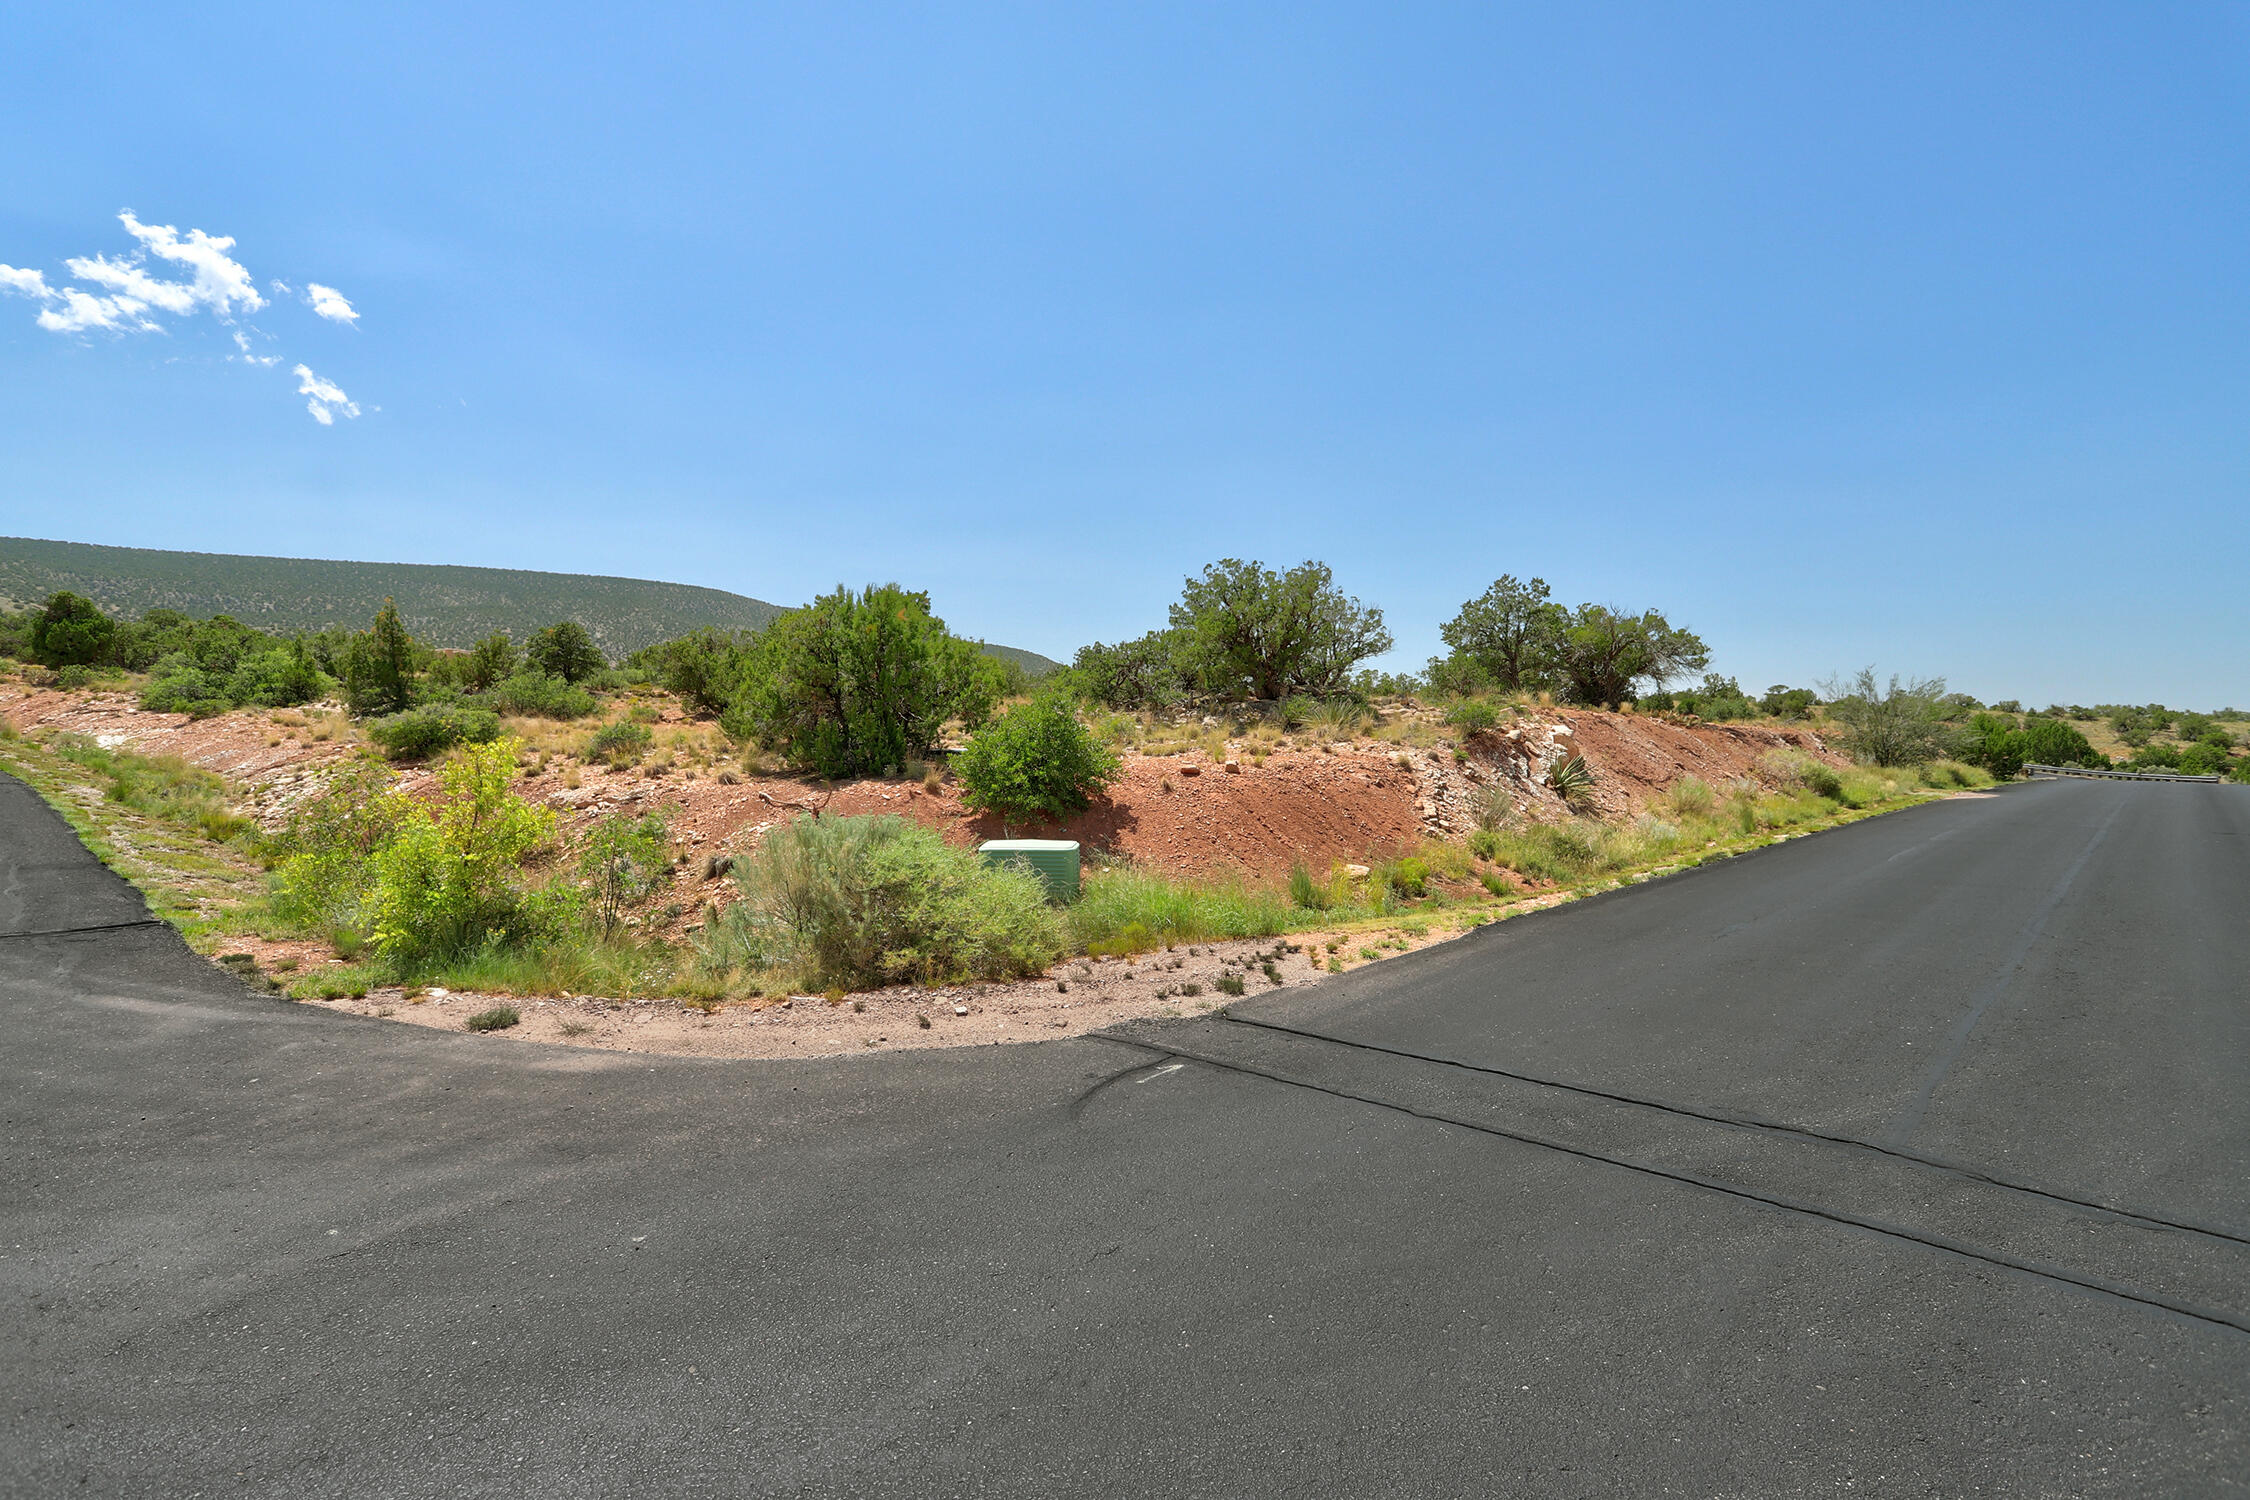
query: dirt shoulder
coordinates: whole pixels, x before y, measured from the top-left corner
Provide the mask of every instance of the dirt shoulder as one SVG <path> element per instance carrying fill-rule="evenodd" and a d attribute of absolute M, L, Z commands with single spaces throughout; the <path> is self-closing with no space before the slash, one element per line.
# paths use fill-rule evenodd
<path fill-rule="evenodd" d="M 1491 917 L 1465 912 L 1356 930 L 1332 929 L 1277 938 L 1186 945 L 1133 958 L 1067 960 L 1037 980 L 936 987 L 900 986 L 830 1000 L 816 994 L 733 1002 L 708 1012 L 667 1000 L 625 1001 L 592 996 L 527 998 L 465 992 L 374 989 L 362 998 L 303 1002 L 353 1014 L 463 1032 L 469 1017 L 499 1005 L 514 1007 L 521 1019 L 515 1026 L 479 1034 L 495 1043 L 530 1041 L 621 1051 L 724 1058 L 761 1058 L 850 1055 L 906 1048 L 979 1046 L 1044 1040 L 1085 1033 L 1127 1020 L 1199 1014 L 1235 998 L 1221 985 L 1238 981 L 1247 995 L 1312 985 L 1329 979 L 1332 960 L 1346 972 L 1462 935 Z M 1563 897 L 1520 902 L 1509 914 L 1536 910 Z"/>

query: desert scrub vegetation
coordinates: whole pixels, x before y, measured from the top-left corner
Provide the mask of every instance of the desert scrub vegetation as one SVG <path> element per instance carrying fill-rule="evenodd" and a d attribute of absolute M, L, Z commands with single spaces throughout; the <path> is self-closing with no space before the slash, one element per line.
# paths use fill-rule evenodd
<path fill-rule="evenodd" d="M 448 704 L 405 710 L 373 721 L 366 726 L 367 735 L 394 760 L 422 760 L 462 745 L 488 744 L 502 737 L 498 716 L 487 710 Z"/>
<path fill-rule="evenodd" d="M 1904 768 L 1856 767 L 1841 771 L 1814 758 L 1790 751 L 1768 755 L 1761 768 L 1774 783 L 1772 791 L 1747 778 L 1718 789 L 1697 777 L 1682 777 L 1649 812 L 1623 824 L 1578 817 L 1562 823 L 1507 823 L 1472 834 L 1468 848 L 1478 857 L 1541 883 L 1570 886 L 1673 867 L 1763 843 L 1778 835 L 1819 827 L 1932 791 L 1991 784 L 1989 775 L 1961 763 L 1941 761 Z"/>
<path fill-rule="evenodd" d="M 964 790 L 964 801 L 973 808 L 998 814 L 1005 820 L 1060 819 L 1085 809 L 1094 797 L 1119 776 L 1120 758 L 1083 723 L 1070 696 L 1050 690 L 1004 713 L 976 732 L 952 764 Z"/>
<path fill-rule="evenodd" d="M 976 853 L 947 844 L 939 834 L 896 816 L 803 818 L 774 830 L 757 853 L 737 863 L 734 874 L 742 896 L 706 928 L 701 948 L 706 968 L 749 974 L 787 971 L 811 987 L 870 988 L 900 982 L 934 983 L 1021 977 L 1040 973 L 1064 953 L 1064 928 L 1039 879 L 1018 868 L 988 865 Z"/>

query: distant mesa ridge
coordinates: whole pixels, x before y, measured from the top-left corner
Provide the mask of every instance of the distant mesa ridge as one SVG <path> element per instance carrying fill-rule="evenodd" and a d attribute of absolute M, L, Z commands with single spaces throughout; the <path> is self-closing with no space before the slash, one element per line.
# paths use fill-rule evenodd
<path fill-rule="evenodd" d="M 29 607 L 64 589 L 83 595 L 114 615 L 130 619 L 162 607 L 200 618 L 223 613 L 272 633 L 365 627 L 386 597 L 394 600 L 409 631 L 437 646 L 466 647 L 499 629 L 521 642 L 533 631 L 566 618 L 580 622 L 611 659 L 701 628 L 760 631 L 786 607 L 708 587 L 615 577 L 466 566 L 257 557 L 0 537 L 0 605 Z M 990 644 L 984 649 L 1039 676 L 1059 665 L 1033 652 Z"/>

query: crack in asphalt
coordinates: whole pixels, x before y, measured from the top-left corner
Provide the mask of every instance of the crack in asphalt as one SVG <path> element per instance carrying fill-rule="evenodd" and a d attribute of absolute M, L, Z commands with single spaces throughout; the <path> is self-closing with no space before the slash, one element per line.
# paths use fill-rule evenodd
<path fill-rule="evenodd" d="M 60 928 L 17 932 L 0 932 L 0 941 L 40 938 L 133 929 L 142 927 L 167 926 L 161 919 L 146 918 L 126 921 Z"/>
<path fill-rule="evenodd" d="M 2250 1335 L 2250 1318 L 2136 1288 L 2130 1285 L 1929 1232 L 1779 1194 L 1762 1192 L 1693 1172 L 1638 1161 L 1532 1133 L 1481 1123 L 1208 1055 L 1169 1042 L 1159 1046 L 1122 1037 L 1104 1037 L 1162 1053 L 1160 1061 L 1175 1058 L 1408 1116 L 1538 1147 L 1682 1185 L 1694 1187 L 1951 1254 L 1969 1260 Z M 1125 1073 L 1144 1071 L 1150 1064 L 1140 1064 Z"/>
<path fill-rule="evenodd" d="M 1456 1059 L 1332 1036 L 1221 1011 L 1211 1019 L 1339 1047 L 1455 1069 L 1739 1129 L 1806 1139 L 1864 1151 L 1928 1168 L 1966 1180 L 2110 1216 L 2148 1228 L 2196 1235 L 2250 1248 L 2250 1235 L 2139 1211 L 1992 1174 L 1980 1168 L 1894 1146 L 1753 1115 L 1713 1111 Z"/>

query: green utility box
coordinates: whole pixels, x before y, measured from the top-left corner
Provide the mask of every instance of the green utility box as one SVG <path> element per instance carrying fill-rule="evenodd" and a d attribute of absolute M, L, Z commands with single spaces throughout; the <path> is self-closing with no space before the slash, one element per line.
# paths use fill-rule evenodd
<path fill-rule="evenodd" d="M 1019 839 L 985 841 L 979 847 L 979 853 L 988 863 L 997 864 L 1012 861 L 1022 861 L 1028 864 L 1046 886 L 1050 900 L 1068 903 L 1080 895 L 1080 845 L 1075 841 Z"/>

